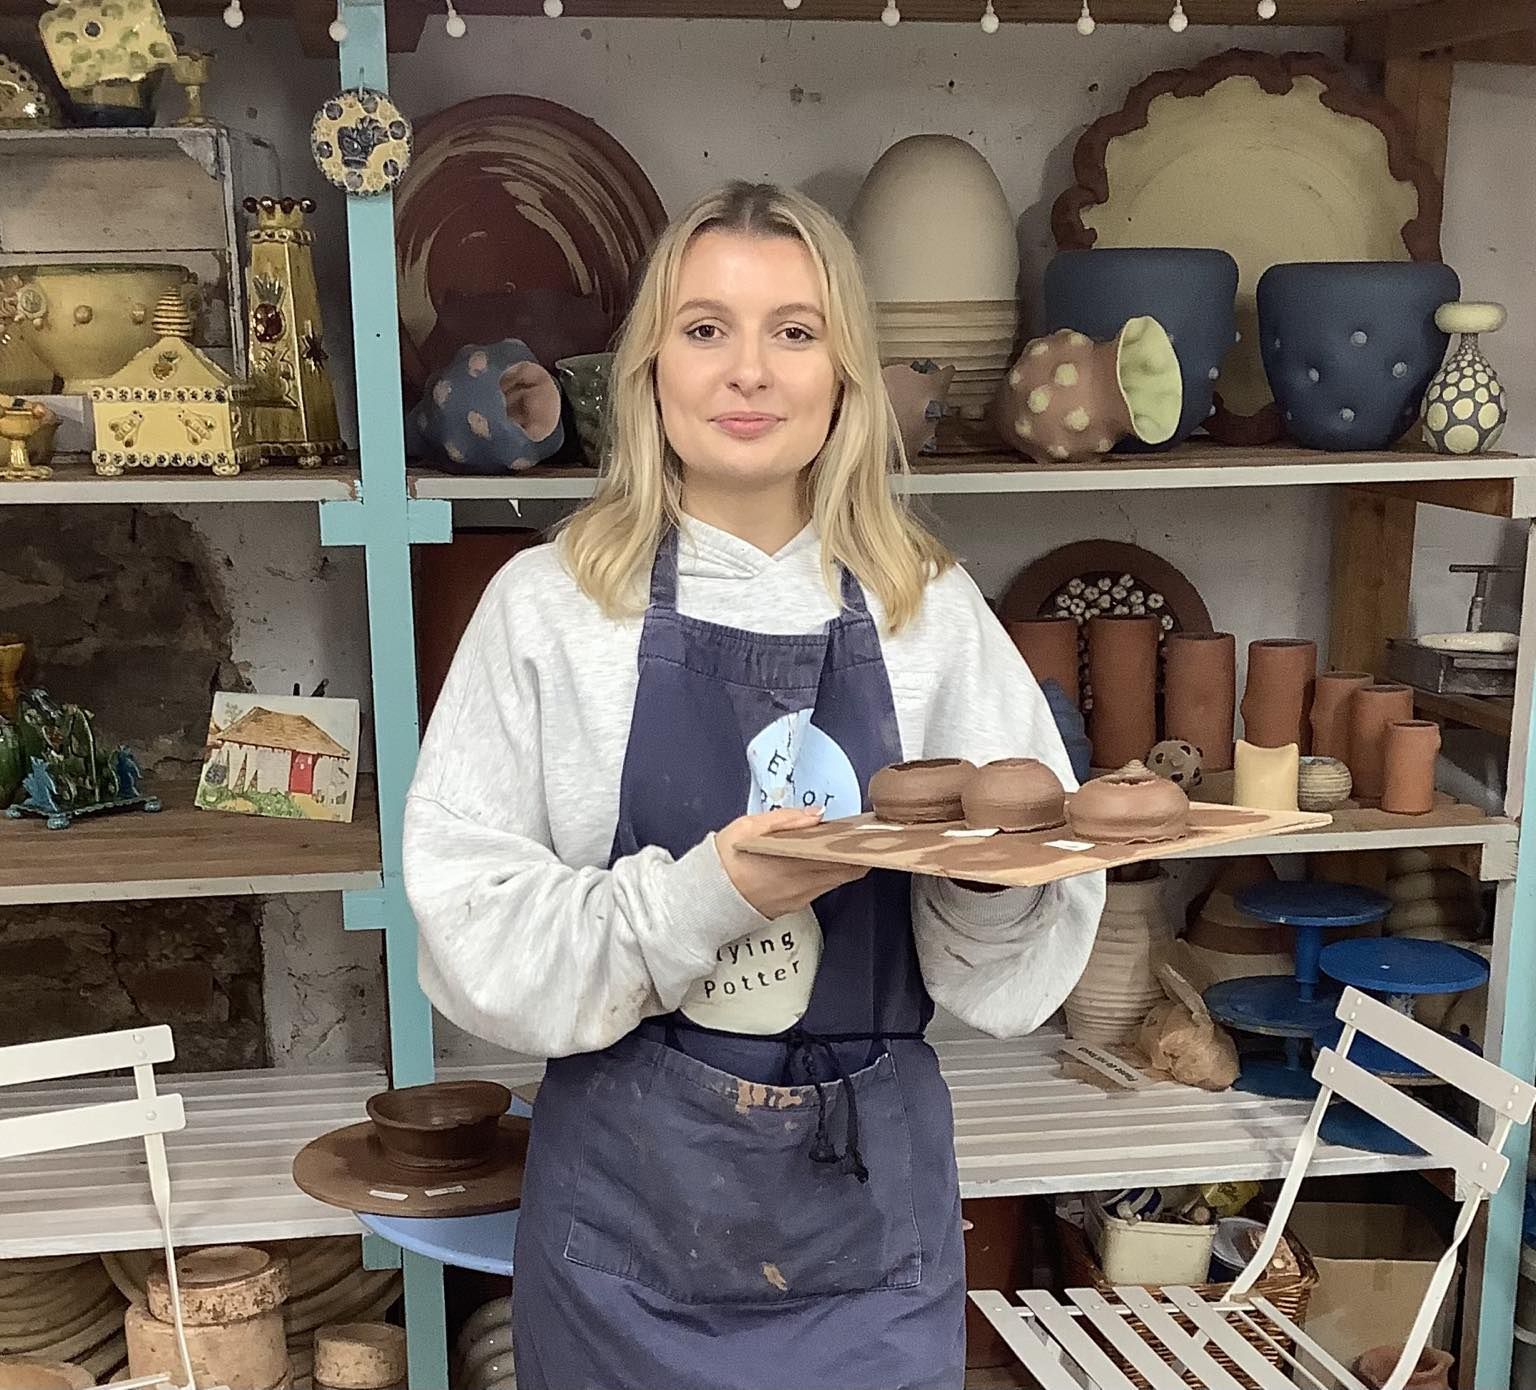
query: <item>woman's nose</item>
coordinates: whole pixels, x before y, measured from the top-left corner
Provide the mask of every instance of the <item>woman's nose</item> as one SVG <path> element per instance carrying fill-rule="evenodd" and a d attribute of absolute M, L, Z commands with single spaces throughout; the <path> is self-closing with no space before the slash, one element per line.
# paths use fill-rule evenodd
<path fill-rule="evenodd" d="M 766 354 L 761 343 L 751 335 L 743 335 L 738 341 L 729 369 L 729 380 L 733 388 L 746 392 L 761 389 L 769 383 L 770 370 Z"/>

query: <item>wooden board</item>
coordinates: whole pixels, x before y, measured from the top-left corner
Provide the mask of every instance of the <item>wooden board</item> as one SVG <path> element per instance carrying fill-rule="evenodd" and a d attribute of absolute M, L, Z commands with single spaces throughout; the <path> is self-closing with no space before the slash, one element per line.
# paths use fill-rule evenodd
<path fill-rule="evenodd" d="M 946 833 L 961 828 L 952 824 L 891 830 L 866 828 L 879 822 L 871 815 L 834 821 L 803 831 L 786 832 L 745 842 L 739 848 L 762 855 L 880 868 L 1008 886 L 1036 886 L 1085 873 L 1153 859 L 1169 859 L 1217 846 L 1329 825 L 1332 817 L 1321 813 L 1276 813 L 1204 803 L 1191 803 L 1191 832 L 1182 839 L 1148 844 L 1097 844 L 1081 850 L 1053 848 L 1053 842 L 1081 843 L 1068 828 L 1022 834 L 997 834 L 986 838 L 954 837 Z"/>
<path fill-rule="evenodd" d="M 351 825 L 276 819 L 195 810 L 191 785 L 152 785 L 147 790 L 163 798 L 165 809 L 158 813 L 130 812 L 87 818 L 63 830 L 49 830 L 40 818 L 0 819 L 0 905 L 368 889 L 381 885 L 381 861 L 376 806 L 360 796 Z"/>

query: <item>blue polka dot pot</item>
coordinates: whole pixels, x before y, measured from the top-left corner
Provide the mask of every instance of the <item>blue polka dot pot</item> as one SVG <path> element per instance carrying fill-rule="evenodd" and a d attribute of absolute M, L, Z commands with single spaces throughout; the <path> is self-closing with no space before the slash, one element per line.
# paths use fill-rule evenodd
<path fill-rule="evenodd" d="M 1460 297 L 1460 281 L 1454 270 L 1438 262 L 1316 262 L 1273 265 L 1260 279 L 1257 291 L 1262 358 L 1268 379 L 1291 439 L 1307 447 L 1332 451 L 1371 451 L 1390 447 L 1417 423 L 1427 387 L 1444 357 L 1449 339 L 1435 319 L 1441 306 Z"/>
<path fill-rule="evenodd" d="M 1235 260 L 1225 251 L 1204 248 L 1146 247 L 1061 251 L 1046 269 L 1043 294 L 1047 333 L 1070 328 L 1099 341 L 1114 340 L 1128 320 L 1145 315 L 1154 318 L 1168 333 L 1181 369 L 1183 400 L 1178 427 L 1167 441 L 1151 446 L 1129 437 L 1117 446 L 1126 453 L 1170 449 L 1196 432 L 1212 412 L 1214 393 L 1219 391 L 1222 363 L 1233 346 L 1236 334 L 1234 304 L 1240 274 Z"/>

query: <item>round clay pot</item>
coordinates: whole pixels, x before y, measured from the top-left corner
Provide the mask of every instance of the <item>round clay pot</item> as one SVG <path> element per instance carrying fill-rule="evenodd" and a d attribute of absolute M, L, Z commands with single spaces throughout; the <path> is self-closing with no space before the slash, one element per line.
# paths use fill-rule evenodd
<path fill-rule="evenodd" d="M 1348 761 L 1350 719 L 1353 700 L 1359 690 L 1374 683 L 1374 677 L 1367 673 L 1329 671 L 1317 675 L 1311 717 L 1312 740 L 1311 751 L 1315 756 Z"/>
<path fill-rule="evenodd" d="M 1257 747 L 1276 748 L 1294 743 L 1302 754 L 1309 752 L 1311 737 L 1310 720 L 1316 672 L 1316 643 L 1302 639 L 1277 638 L 1255 641 L 1249 645 L 1247 679 L 1242 705 L 1245 741 Z"/>
<path fill-rule="evenodd" d="M 1202 768 L 1207 772 L 1229 772 L 1233 763 L 1235 695 L 1235 639 L 1232 633 L 1197 633 L 1170 632 L 1165 639 L 1164 721 L 1166 737 L 1192 744 L 1202 751 Z"/>
<path fill-rule="evenodd" d="M 1108 453 L 1128 434 L 1148 444 L 1165 444 L 1177 431 L 1183 399 L 1179 363 L 1167 334 L 1157 320 L 1141 316 L 1127 321 L 1112 341 L 1097 344 L 1085 334 L 1067 329 L 1032 341 L 1010 371 L 994 402 L 993 422 L 1002 439 L 1042 463 L 1084 462 Z"/>
<path fill-rule="evenodd" d="M 1422 1352 L 1414 1369 L 1405 1383 L 1406 1390 L 1449 1390 L 1450 1383 L 1449 1376 L 1455 1360 L 1448 1352 L 1427 1346 Z M 1375 1348 L 1360 1356 L 1354 1366 L 1355 1373 L 1373 1390 L 1382 1390 L 1395 1369 L 1404 1349 L 1400 1346 Z"/>
<path fill-rule="evenodd" d="M 1064 1004 L 1070 1036 L 1084 1041 L 1111 1044 L 1133 1040 L 1149 1009 L 1164 996 L 1155 972 L 1159 951 L 1175 937 L 1177 925 L 1166 902 L 1167 874 L 1160 870 L 1148 879 L 1107 883 L 1105 906 L 1086 967 Z"/>
<path fill-rule="evenodd" d="M 1237 264 L 1226 251 L 1206 248 L 1160 247 L 1117 247 L 1059 252 L 1046 269 L 1042 291 L 1047 330 L 1075 329 L 1097 340 L 1112 339 L 1129 319 L 1146 314 L 1166 328 L 1176 352 L 1182 375 L 1182 407 L 1177 429 L 1164 443 L 1151 447 L 1131 438 L 1120 446 L 1133 451 L 1171 448 L 1197 431 L 1209 416 L 1221 364 L 1232 346 L 1235 328 L 1234 304 L 1239 276 Z"/>
<path fill-rule="evenodd" d="M 490 1151 L 501 1116 L 508 1112 L 512 1099 L 510 1091 L 499 1083 L 484 1081 L 439 1082 L 381 1092 L 368 1099 L 366 1110 L 390 1159 L 407 1168 L 445 1171 L 472 1167 L 484 1161 Z"/>
<path fill-rule="evenodd" d="M 1087 623 L 1089 680 L 1094 696 L 1089 722 L 1094 766 L 1114 768 L 1145 758 L 1156 739 L 1156 687 L 1158 646 L 1161 629 L 1158 618 L 1151 616 L 1095 616 Z"/>
<path fill-rule="evenodd" d="M 1393 723 L 1386 729 L 1381 809 L 1392 813 L 1420 815 L 1430 811 L 1434 803 L 1436 762 L 1441 745 L 1440 727 L 1432 721 L 1410 720 Z"/>
<path fill-rule="evenodd" d="M 1005 626 L 1016 647 L 1025 660 L 1037 682 L 1043 686 L 1047 680 L 1055 680 L 1073 705 L 1079 703 L 1079 625 L 1073 617 L 1049 617 L 1006 621 Z"/>
<path fill-rule="evenodd" d="M 1142 763 L 1134 760 L 1116 772 L 1089 781 L 1068 800 L 1068 819 L 1074 834 L 1091 841 L 1109 843 L 1155 842 L 1180 838 L 1188 831 L 1189 799 L 1180 788 L 1150 772 Z"/>
<path fill-rule="evenodd" d="M 1383 794 L 1386 730 L 1390 724 L 1413 720 L 1413 692 L 1407 685 L 1379 683 L 1359 688 L 1351 702 L 1348 764 L 1352 775 L 1356 799 L 1363 801 L 1378 802 Z"/>
<path fill-rule="evenodd" d="M 1338 758 L 1313 755 L 1299 759 L 1297 799 L 1298 810 L 1312 812 L 1326 812 L 1336 808 L 1348 800 L 1352 790 L 1352 778 L 1347 765 Z"/>
<path fill-rule="evenodd" d="M 1034 759 L 1016 758 L 991 762 L 979 768 L 967 781 L 962 792 L 963 811 L 967 826 L 974 829 L 993 828 L 1010 832 L 1025 832 L 1055 828 L 1065 824 L 1065 794 L 1059 779 L 1046 765 Z"/>
<path fill-rule="evenodd" d="M 963 820 L 963 790 L 977 768 L 965 759 L 930 759 L 895 764 L 882 769 L 871 778 L 869 792 L 874 813 L 879 819 L 900 824 L 940 823 Z"/>

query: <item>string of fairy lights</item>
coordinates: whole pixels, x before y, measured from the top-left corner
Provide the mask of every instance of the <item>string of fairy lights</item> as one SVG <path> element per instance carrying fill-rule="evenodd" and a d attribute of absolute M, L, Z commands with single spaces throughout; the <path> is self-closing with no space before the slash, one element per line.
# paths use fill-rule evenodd
<path fill-rule="evenodd" d="M 463 38 L 468 26 L 452 0 L 446 0 L 445 31 L 450 38 Z M 1075 25 L 1079 34 L 1087 36 L 1095 32 L 1098 24 L 1092 13 L 1090 0 L 1081 0 L 1081 9 Z M 979 22 L 984 33 L 996 34 L 1001 26 L 1001 20 L 996 11 L 994 0 L 986 0 Z M 1172 32 L 1183 33 L 1189 26 L 1189 19 L 1184 9 L 1183 0 L 1173 0 L 1173 8 L 1167 23 Z M 903 20 L 898 0 L 884 0 L 879 19 L 888 27 L 895 27 Z M 241 0 L 229 0 L 222 19 L 231 28 L 239 28 L 245 21 Z M 338 0 L 336 16 L 329 28 L 330 38 L 340 45 L 347 38 L 348 30 L 343 15 L 341 1 Z M 1277 0 L 1257 0 L 1256 12 L 1259 19 L 1265 21 L 1274 20 L 1278 9 Z M 543 13 L 550 18 L 560 18 L 564 12 L 564 0 L 542 0 Z M 803 0 L 782 0 L 783 7 L 792 12 L 802 9 Z"/>

